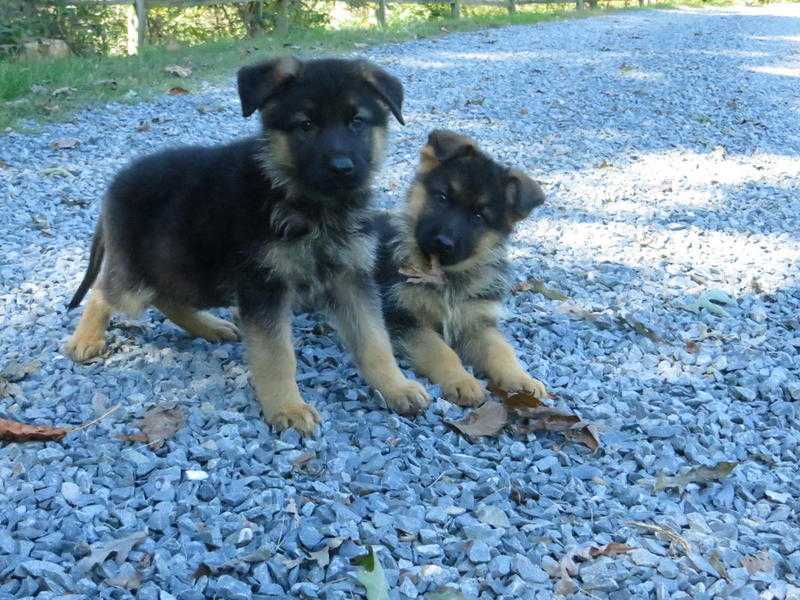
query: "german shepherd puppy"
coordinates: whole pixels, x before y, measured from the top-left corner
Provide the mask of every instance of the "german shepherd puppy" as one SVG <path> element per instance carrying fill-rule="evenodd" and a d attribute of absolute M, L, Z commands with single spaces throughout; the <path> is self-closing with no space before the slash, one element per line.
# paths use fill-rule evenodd
<path fill-rule="evenodd" d="M 380 239 L 376 277 L 382 289 L 384 315 L 394 342 L 409 358 L 417 372 L 439 385 L 445 398 L 460 405 L 476 405 L 484 399 L 485 391 L 480 382 L 464 368 L 459 355 L 497 386 L 508 391 L 529 391 L 540 397 L 546 396 L 545 386 L 524 371 L 510 346 L 497 327 L 503 297 L 508 291 L 506 242 L 515 225 L 545 200 L 541 187 L 522 172 L 499 165 L 481 151 L 473 140 L 450 131 L 436 130 L 431 133 L 421 153 L 421 158 L 402 216 L 384 213 L 374 217 L 370 224 Z"/>
<path fill-rule="evenodd" d="M 298 303 L 328 311 L 366 379 L 396 411 L 410 415 L 426 407 L 429 399 L 422 385 L 406 378 L 397 365 L 381 313 L 379 293 L 372 278 L 376 240 L 363 229 L 363 220 L 370 201 L 370 184 L 384 152 L 389 110 L 402 124 L 402 83 L 370 62 L 328 59 L 303 62 L 291 56 L 244 67 L 238 73 L 238 90 L 244 117 L 260 111 L 261 134 L 222 146 L 174 148 L 136 161 L 118 174 L 108 189 L 93 240 L 88 270 L 68 308 L 77 307 L 90 287 L 95 286 L 82 317 L 65 350 L 75 361 L 85 361 L 104 352 L 104 332 L 114 310 L 136 315 L 151 304 L 191 334 L 214 341 L 238 339 L 237 327 L 202 310 L 211 307 L 237 305 L 254 384 L 266 421 L 279 428 L 292 427 L 309 434 L 321 419 L 317 411 L 302 400 L 295 378 L 296 361 L 291 336 L 292 310 Z"/>

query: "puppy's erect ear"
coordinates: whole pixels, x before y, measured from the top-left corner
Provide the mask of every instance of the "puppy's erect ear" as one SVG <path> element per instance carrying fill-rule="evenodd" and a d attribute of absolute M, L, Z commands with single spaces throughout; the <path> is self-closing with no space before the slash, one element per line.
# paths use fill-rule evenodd
<path fill-rule="evenodd" d="M 444 162 L 461 156 L 474 154 L 477 149 L 476 143 L 470 138 L 449 130 L 434 130 L 429 134 L 427 145 L 433 151 L 433 155 L 436 160 L 440 162 Z"/>
<path fill-rule="evenodd" d="M 360 61 L 361 72 L 364 79 L 370 87 L 387 106 L 400 124 L 406 125 L 402 115 L 402 107 L 404 96 L 403 86 L 399 80 L 387 72 L 368 61 Z"/>
<path fill-rule="evenodd" d="M 525 174 L 515 168 L 509 171 L 506 187 L 506 198 L 508 213 L 514 223 L 527 217 L 534 208 L 542 204 L 545 200 L 545 195 L 540 185 Z"/>
<path fill-rule="evenodd" d="M 284 57 L 270 60 L 243 67 L 237 73 L 238 91 L 244 117 L 248 117 L 265 105 L 268 100 L 283 89 L 296 78 L 302 66 L 301 61 L 293 57 Z"/>

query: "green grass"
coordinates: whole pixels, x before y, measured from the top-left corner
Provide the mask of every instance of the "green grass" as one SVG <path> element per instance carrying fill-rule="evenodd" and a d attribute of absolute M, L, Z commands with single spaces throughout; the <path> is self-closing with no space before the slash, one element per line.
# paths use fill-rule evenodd
<path fill-rule="evenodd" d="M 76 57 L 0 62 L 0 131 L 26 124 L 66 119 L 78 109 L 93 104 L 115 100 L 138 101 L 163 93 L 175 85 L 194 91 L 205 81 L 216 82 L 231 77 L 238 67 L 257 58 L 278 54 L 312 55 L 362 49 L 372 45 L 442 35 L 447 32 L 472 30 L 514 24 L 528 24 L 548 20 L 589 16 L 603 11 L 556 10 L 537 7 L 510 14 L 495 10 L 475 11 L 459 20 L 446 19 L 428 20 L 391 20 L 386 28 L 368 27 L 338 30 L 312 29 L 291 32 L 283 37 L 264 35 L 251 39 L 218 41 L 172 50 L 151 46 L 135 57 Z M 191 67 L 193 73 L 187 78 L 179 78 L 165 73 L 164 68 L 173 64 Z"/>

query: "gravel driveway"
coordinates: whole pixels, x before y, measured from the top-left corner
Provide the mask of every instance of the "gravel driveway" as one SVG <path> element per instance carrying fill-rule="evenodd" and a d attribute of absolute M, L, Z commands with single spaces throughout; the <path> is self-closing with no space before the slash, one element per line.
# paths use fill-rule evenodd
<path fill-rule="evenodd" d="M 317 316 L 298 316 L 295 327 L 302 392 L 324 415 L 320 437 L 302 441 L 292 430 L 277 437 L 261 422 L 239 345 L 192 340 L 153 310 L 137 321 L 117 317 L 109 330 L 110 353 L 104 361 L 78 367 L 58 352 L 78 317 L 63 309 L 86 265 L 88 244 L 104 186 L 129 158 L 175 143 L 217 143 L 254 130 L 255 122 L 242 121 L 232 84 L 141 104 L 100 106 L 32 135 L 8 134 L 1 138 L 0 356 L 4 362 L 40 361 L 1 398 L 0 416 L 31 422 L 78 426 L 121 406 L 95 424 L 54 443 L 7 444 L 0 449 L 0 597 L 173 599 L 350 598 L 363 594 L 348 561 L 368 544 L 377 546 L 394 598 L 413 598 L 452 583 L 468 598 L 552 599 L 560 590 L 582 598 L 800 598 L 799 435 L 800 310 L 800 6 L 640 12 L 463 34 L 373 49 L 368 55 L 398 74 L 407 86 L 406 128 L 396 127 L 378 192 L 386 205 L 400 201 L 428 130 L 446 126 L 473 135 L 502 160 L 521 166 L 545 183 L 549 202 L 518 232 L 512 250 L 517 280 L 538 279 L 569 297 L 520 292 L 509 299 L 506 327 L 532 373 L 557 393 L 557 403 L 600 427 L 603 447 L 596 453 L 555 433 L 501 435 L 471 444 L 444 424 L 464 411 L 439 399 L 423 417 L 411 420 L 389 413 L 361 381 L 330 329 Z M 186 423 L 161 449 L 116 437 L 137 432 L 137 420 L 155 406 L 174 406 L 185 413 Z M 722 461 L 739 463 L 727 478 L 655 491 L 657 478 Z M 591 549 L 622 542 L 635 549 L 610 557 Z M 51 141 L 79 139 L 76 148 L 52 149 Z M 670 530 L 672 542 L 651 527 Z"/>

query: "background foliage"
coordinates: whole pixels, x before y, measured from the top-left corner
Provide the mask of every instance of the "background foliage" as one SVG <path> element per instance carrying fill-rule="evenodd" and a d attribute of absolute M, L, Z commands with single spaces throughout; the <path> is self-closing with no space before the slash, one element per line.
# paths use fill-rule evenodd
<path fill-rule="evenodd" d="M 53 5 L 43 6 L 29 0 L 0 0 L 0 56 L 11 57 L 18 53 L 26 41 L 54 38 L 64 40 L 73 54 L 81 56 L 119 54 L 124 53 L 127 26 L 125 6 L 101 6 L 90 4 L 70 5 L 64 0 L 57 0 Z M 191 45 L 218 40 L 251 36 L 261 31 L 272 31 L 276 28 L 277 0 L 244 4 L 179 8 L 167 7 L 153 7 L 148 10 L 150 43 L 164 45 L 174 44 Z M 298 28 L 321 28 L 329 26 L 334 6 L 334 0 L 291 0 L 289 18 L 291 26 Z M 412 17 L 423 18 L 443 17 L 449 15 L 449 4 L 391 8 L 395 15 L 399 11 L 413 13 Z M 355 16 L 366 20 L 372 11 L 365 0 L 346 0 L 346 4 Z"/>

